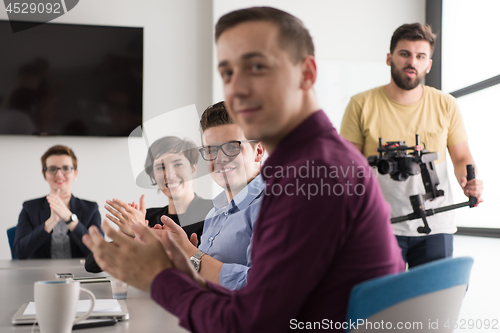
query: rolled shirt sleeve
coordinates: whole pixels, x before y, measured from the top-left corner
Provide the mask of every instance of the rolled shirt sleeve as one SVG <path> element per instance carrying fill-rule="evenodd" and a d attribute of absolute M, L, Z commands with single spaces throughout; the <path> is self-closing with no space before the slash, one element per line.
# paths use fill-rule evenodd
<path fill-rule="evenodd" d="M 236 264 L 223 264 L 221 268 L 220 275 L 220 284 L 225 287 L 233 290 L 242 288 L 246 284 L 247 278 L 247 274 L 250 267 L 244 265 Z"/>

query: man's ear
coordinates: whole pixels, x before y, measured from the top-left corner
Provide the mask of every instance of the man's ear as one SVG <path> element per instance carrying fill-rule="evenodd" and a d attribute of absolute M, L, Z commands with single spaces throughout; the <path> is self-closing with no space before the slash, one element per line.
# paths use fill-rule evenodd
<path fill-rule="evenodd" d="M 426 73 L 428 74 L 431 70 L 433 62 L 431 58 L 429 61 L 428 69 L 427 67 Z"/>
<path fill-rule="evenodd" d="M 388 66 L 392 66 L 391 65 L 392 56 L 391 53 L 387 53 L 386 63 Z"/>
<path fill-rule="evenodd" d="M 195 175 L 197 170 L 197 164 L 193 164 L 192 167 L 192 169 L 193 179 Z"/>
<path fill-rule="evenodd" d="M 314 85 L 316 81 L 317 75 L 317 68 L 315 60 L 316 59 L 312 56 L 307 56 L 302 62 L 302 72 L 301 89 L 306 90 L 311 89 Z"/>
<path fill-rule="evenodd" d="M 265 149 L 262 144 L 261 142 L 258 142 L 255 149 L 256 151 L 255 162 L 261 162 L 263 158 L 265 153 Z"/>

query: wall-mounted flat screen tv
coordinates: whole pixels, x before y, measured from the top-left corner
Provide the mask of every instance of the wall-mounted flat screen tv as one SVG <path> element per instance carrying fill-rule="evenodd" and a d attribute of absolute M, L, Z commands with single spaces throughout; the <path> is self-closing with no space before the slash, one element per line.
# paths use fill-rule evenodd
<path fill-rule="evenodd" d="M 34 135 L 107 136 L 113 137 L 128 136 L 134 128 L 141 125 L 143 116 L 143 28 L 133 27 L 118 27 L 46 23 L 13 34 L 9 21 L 0 21 L 0 135 Z"/>

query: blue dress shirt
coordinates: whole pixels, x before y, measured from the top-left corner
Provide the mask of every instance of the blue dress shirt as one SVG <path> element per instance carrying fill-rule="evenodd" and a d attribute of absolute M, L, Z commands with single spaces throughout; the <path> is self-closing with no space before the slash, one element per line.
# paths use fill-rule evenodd
<path fill-rule="evenodd" d="M 251 242 L 254 224 L 257 219 L 263 197 L 263 192 L 265 188 L 265 184 L 261 176 L 258 175 L 228 203 L 225 191 L 216 196 L 213 201 L 214 207 L 208 214 L 206 218 L 202 235 L 199 249 L 207 254 L 223 263 L 220 274 L 220 284 L 225 287 L 233 290 L 242 288 L 246 283 L 247 275 L 251 262 Z"/>

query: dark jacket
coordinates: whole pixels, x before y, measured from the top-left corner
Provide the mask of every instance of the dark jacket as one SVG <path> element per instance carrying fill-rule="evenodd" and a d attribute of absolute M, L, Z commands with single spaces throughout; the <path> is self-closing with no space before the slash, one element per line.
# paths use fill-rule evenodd
<path fill-rule="evenodd" d="M 51 233 L 47 233 L 44 228 L 45 222 L 50 216 L 51 213 L 49 205 L 45 197 L 24 202 L 22 210 L 19 217 L 14 244 L 14 253 L 17 258 L 22 259 L 45 258 L 51 258 Z M 73 258 L 84 258 L 90 254 L 90 250 L 81 241 L 83 235 L 88 233 L 88 228 L 92 225 L 97 226 L 100 231 L 101 223 L 101 219 L 97 203 L 80 199 L 72 196 L 70 200 L 70 211 L 78 216 L 79 222 L 73 232 L 68 232 L 70 239 L 71 253 Z"/>
<path fill-rule="evenodd" d="M 146 210 L 146 218 L 149 222 L 149 227 L 152 228 L 157 224 L 163 225 L 160 219 L 164 215 L 172 219 L 176 224 L 181 225 L 189 238 L 192 233 L 196 233 L 198 240 L 198 247 L 201 243 L 201 237 L 203 230 L 205 218 L 209 211 L 213 208 L 213 204 L 212 200 L 204 199 L 196 194 L 195 197 L 188 206 L 184 214 L 168 214 L 168 205 L 164 207 L 150 208 Z"/>

